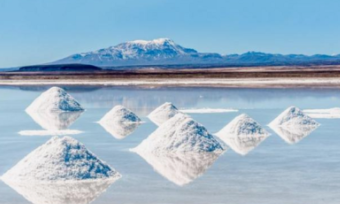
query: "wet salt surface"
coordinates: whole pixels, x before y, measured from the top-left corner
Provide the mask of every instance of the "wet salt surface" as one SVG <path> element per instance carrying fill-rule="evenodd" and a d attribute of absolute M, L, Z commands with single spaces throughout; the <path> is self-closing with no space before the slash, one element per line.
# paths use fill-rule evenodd
<path fill-rule="evenodd" d="M 85 144 L 87 148 L 122 174 L 122 178 L 108 187 L 104 185 L 81 186 L 78 192 L 91 191 L 89 199 L 81 199 L 77 196 L 63 195 L 64 190 L 54 196 L 31 200 L 31 202 L 48 198 L 50 202 L 68 200 L 72 203 L 86 203 L 94 199 L 93 204 L 130 203 L 236 203 L 278 203 L 282 204 L 291 203 L 339 203 L 340 171 L 340 146 L 339 127 L 340 119 L 315 119 L 322 125 L 307 135 L 288 133 L 289 138 L 296 136 L 294 144 L 285 141 L 266 125 L 288 107 L 294 105 L 302 109 L 325 109 L 340 107 L 340 90 L 332 89 L 230 89 L 208 88 L 146 88 L 124 87 L 63 87 L 79 101 L 86 110 L 69 128 L 84 132 L 77 135 L 70 135 Z M 244 157 L 229 149 L 220 157 L 202 162 L 195 156 L 190 160 L 180 157 L 161 159 L 148 156 L 148 161 L 136 154 L 127 150 L 136 146 L 158 127 L 146 117 L 154 108 L 168 101 L 172 102 L 180 109 L 198 109 L 203 108 L 226 109 L 238 109 L 238 112 L 223 113 L 189 114 L 208 129 L 209 133 L 216 133 L 239 114 L 246 113 L 273 135 L 266 138 Z M 18 132 L 28 130 L 45 130 L 23 110 L 43 91 L 49 87 L 26 87 L 0 87 L 0 112 L 0 175 L 3 174 L 29 153 L 51 138 L 47 136 L 20 136 Z M 119 104 L 123 105 L 136 113 L 145 123 L 136 128 L 134 132 L 119 141 L 96 122 L 114 106 Z M 30 203 L 30 201 L 2 182 L 0 182 L 0 203 Z M 175 167 L 188 165 L 187 171 L 174 173 L 169 176 L 162 167 Z M 190 182 L 180 181 L 181 178 L 189 178 Z M 37 194 L 41 188 L 36 187 L 38 192 L 30 192 L 30 195 Z M 248 148 L 252 143 L 238 146 Z M 22 186 L 21 189 L 33 189 L 28 186 Z M 158 161 L 165 161 L 162 166 Z M 171 175 L 176 176 L 176 180 L 172 179 Z"/>

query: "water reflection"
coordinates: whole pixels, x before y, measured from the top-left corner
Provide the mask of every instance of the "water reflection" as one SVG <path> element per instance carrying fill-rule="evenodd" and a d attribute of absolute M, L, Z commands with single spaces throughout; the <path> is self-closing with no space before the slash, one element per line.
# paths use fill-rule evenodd
<path fill-rule="evenodd" d="M 117 139 L 123 139 L 134 132 L 137 129 L 140 124 L 141 123 L 127 123 L 120 121 L 114 121 L 111 123 L 99 123 L 107 132 Z"/>
<path fill-rule="evenodd" d="M 81 116 L 83 112 L 82 111 L 70 112 L 61 112 L 39 111 L 27 111 L 27 113 L 37 124 L 41 126 L 44 130 L 26 130 L 19 132 L 19 134 L 24 135 L 54 135 L 77 134 L 81 133 L 81 131 L 75 130 L 69 130 L 68 128 Z"/>
<path fill-rule="evenodd" d="M 204 174 L 213 164 L 216 160 L 221 154 L 213 153 L 193 153 L 195 152 L 188 153 L 166 154 L 160 154 L 141 152 L 137 152 L 144 160 L 152 166 L 154 170 L 167 179 L 172 182 L 179 186 L 183 186 L 193 181 Z"/>
<path fill-rule="evenodd" d="M 234 151 L 239 154 L 244 156 L 261 144 L 269 135 L 252 135 L 244 136 L 246 135 L 241 136 L 231 135 L 227 135 L 229 136 L 221 137 L 219 138 L 224 142 Z"/>
<path fill-rule="evenodd" d="M 28 182 L 18 183 L 4 182 L 13 189 L 19 194 L 23 196 L 25 199 L 34 204 L 88 204 L 92 202 L 98 198 L 111 184 L 115 182 L 115 180 L 102 180 L 98 181 L 87 181 L 83 182 L 81 181 L 77 182 L 57 183 L 36 183 Z"/>
<path fill-rule="evenodd" d="M 283 127 L 285 126 L 275 126 L 271 127 L 275 132 L 278 135 L 285 141 L 289 144 L 295 144 L 299 142 L 310 134 L 316 129 L 319 127 L 317 126 L 307 126 L 299 125 L 301 126 L 296 125 L 298 126 Z"/>

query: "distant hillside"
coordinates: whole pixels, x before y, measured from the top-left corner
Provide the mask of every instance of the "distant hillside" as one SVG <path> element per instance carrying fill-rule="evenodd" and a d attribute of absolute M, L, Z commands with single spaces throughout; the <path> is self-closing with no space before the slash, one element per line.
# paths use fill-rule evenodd
<path fill-rule="evenodd" d="M 40 72 L 38 71 L 45 72 L 51 72 L 60 71 L 65 72 L 70 71 L 75 72 L 79 72 L 84 71 L 82 72 L 91 71 L 98 71 L 103 70 L 100 68 L 92 65 L 74 64 L 61 64 L 59 65 L 40 65 L 28 66 L 22 67 L 17 70 L 17 72 Z"/>
<path fill-rule="evenodd" d="M 60 60 L 50 63 L 53 64 L 88 64 L 98 66 L 116 67 L 129 66 L 136 66 L 134 67 L 149 65 L 149 66 L 156 65 L 188 65 L 193 67 L 202 65 L 239 66 L 269 66 L 292 65 L 336 65 L 340 64 L 340 55 L 336 55 L 332 56 L 328 55 L 313 55 L 311 56 L 295 54 L 286 55 L 276 54 L 271 54 L 259 52 L 249 52 L 242 54 L 223 55 L 216 53 L 201 53 L 193 49 L 184 47 L 167 38 L 162 38 L 149 41 L 141 40 L 131 41 L 95 51 L 81 53 L 75 54 Z"/>

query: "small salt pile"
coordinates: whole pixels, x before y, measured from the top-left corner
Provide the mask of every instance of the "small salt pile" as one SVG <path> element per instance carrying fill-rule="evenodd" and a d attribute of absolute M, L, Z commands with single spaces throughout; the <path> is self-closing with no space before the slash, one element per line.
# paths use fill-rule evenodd
<path fill-rule="evenodd" d="M 172 103 L 166 102 L 157 108 L 148 115 L 148 118 L 157 125 L 159 126 L 168 120 L 173 117 L 180 112 Z"/>
<path fill-rule="evenodd" d="M 135 148 L 130 150 L 137 152 L 150 152 L 162 154 L 163 153 L 169 153 L 202 152 L 223 152 L 223 148 L 219 142 L 210 134 L 208 132 L 205 127 L 198 123 L 188 116 L 184 114 L 176 114 L 176 115 L 164 123 L 146 139 L 139 145 Z"/>
<path fill-rule="evenodd" d="M 307 115 L 302 111 L 298 108 L 293 106 L 291 107 L 290 107 L 280 114 L 277 118 L 272 121 L 269 125 L 280 137 L 288 143 L 290 144 L 294 144 L 300 141 L 307 136 L 319 126 L 319 123 L 318 123 L 313 119 Z"/>
<path fill-rule="evenodd" d="M 290 107 L 284 111 L 268 125 L 272 127 L 275 126 L 282 126 L 286 127 L 303 126 L 319 126 L 319 123 L 318 123 L 310 117 L 308 116 L 304 113 L 299 108 L 292 106 Z"/>
<path fill-rule="evenodd" d="M 91 181 L 95 180 L 116 179 L 121 175 L 104 162 L 97 158 L 94 154 L 87 150 L 85 146 L 74 139 L 66 136 L 62 138 L 54 137 L 44 144 L 29 154 L 16 165 L 2 176 L 1 180 L 12 182 L 42 182 L 65 181 L 82 181 L 86 180 Z"/>
<path fill-rule="evenodd" d="M 140 125 L 141 121 L 141 119 L 134 113 L 130 110 L 121 105 L 117 105 L 102 118 L 99 122 L 100 125 L 108 132 L 116 138 L 118 139 L 122 139 L 129 135 Z"/>
<path fill-rule="evenodd" d="M 243 155 L 247 154 L 256 147 L 262 142 L 270 135 L 265 129 L 261 127 L 259 123 L 245 114 L 243 114 L 238 116 L 222 129 L 216 135 L 232 149 L 237 153 Z"/>
<path fill-rule="evenodd" d="M 81 106 L 72 96 L 68 94 L 65 90 L 58 87 L 53 87 L 43 93 L 36 99 L 33 102 L 26 110 L 28 112 L 42 111 L 61 112 L 83 111 L 84 110 Z"/>

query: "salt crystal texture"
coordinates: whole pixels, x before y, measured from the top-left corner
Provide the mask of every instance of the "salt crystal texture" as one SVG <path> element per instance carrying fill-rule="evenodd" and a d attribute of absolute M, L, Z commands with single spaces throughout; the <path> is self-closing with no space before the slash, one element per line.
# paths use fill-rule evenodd
<path fill-rule="evenodd" d="M 83 111 L 84 110 L 81 106 L 72 96 L 68 94 L 65 90 L 58 87 L 53 87 L 48 90 L 40 95 L 26 110 L 28 112 L 42 111 L 61 112 Z"/>
<path fill-rule="evenodd" d="M 148 115 L 148 118 L 158 126 L 162 124 L 168 120 L 173 117 L 180 112 L 172 103 L 166 102 L 157 108 L 152 112 Z"/>
<path fill-rule="evenodd" d="M 108 132 L 113 136 L 118 139 L 122 139 L 131 134 L 141 123 L 141 119 L 134 113 L 128 109 L 120 105 L 119 105 L 117 106 L 116 106 L 103 117 L 99 122 L 100 125 Z"/>
<path fill-rule="evenodd" d="M 94 154 L 87 150 L 85 146 L 74 139 L 66 136 L 62 138 L 54 137 L 44 144 L 29 154 L 16 165 L 2 176 L 2 180 L 13 182 L 20 182 L 24 181 L 28 182 L 75 181 L 105 179 L 117 179 L 121 175 L 105 163 L 97 158 Z"/>
<path fill-rule="evenodd" d="M 139 145 L 130 151 L 141 152 L 165 153 L 194 152 L 222 152 L 223 148 L 219 142 L 210 134 L 208 132 L 205 127 L 198 123 L 188 116 L 184 114 L 178 114 L 173 117 L 164 123 L 146 139 Z"/>
<path fill-rule="evenodd" d="M 5 183 L 9 186 L 31 203 L 36 204 L 87 204 L 91 203 L 97 199 L 100 195 L 106 191 L 106 189 L 116 180 L 101 180 L 99 181 L 74 182 L 70 183 L 69 182 L 63 183 L 43 183 L 21 182 L 17 183 L 9 181 Z"/>
<path fill-rule="evenodd" d="M 275 119 L 269 124 L 270 127 L 279 126 L 284 126 L 288 127 L 301 126 L 301 125 L 306 126 L 319 126 L 319 123 L 318 123 L 314 120 L 301 111 L 299 108 L 292 106 L 291 106 L 283 112 Z"/>

